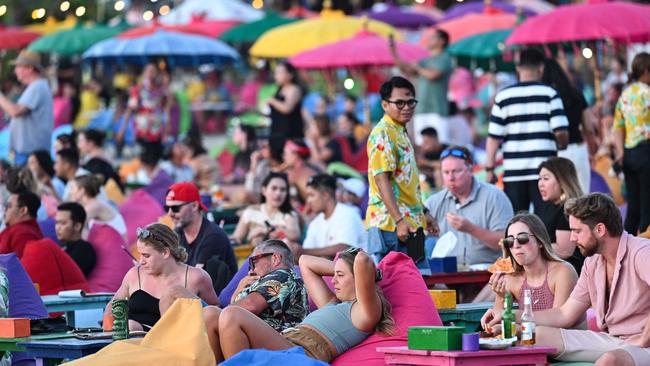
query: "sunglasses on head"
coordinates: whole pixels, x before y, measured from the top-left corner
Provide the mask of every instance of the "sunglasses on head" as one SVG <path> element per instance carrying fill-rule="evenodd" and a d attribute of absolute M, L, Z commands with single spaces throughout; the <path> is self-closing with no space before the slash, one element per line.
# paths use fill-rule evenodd
<path fill-rule="evenodd" d="M 176 205 L 165 205 L 164 207 L 164 211 L 167 212 L 170 210 L 174 213 L 178 213 L 182 207 L 188 204 L 193 203 L 191 202 L 184 202 L 184 203 Z"/>
<path fill-rule="evenodd" d="M 386 99 L 385 101 L 393 104 L 396 106 L 398 110 L 401 110 L 406 106 L 410 107 L 408 108 L 413 108 L 418 104 L 418 100 L 414 99 L 404 100 L 399 99 L 397 100 L 390 100 Z"/>
<path fill-rule="evenodd" d="M 136 235 L 137 239 L 147 239 L 154 236 L 152 232 L 145 228 L 138 227 L 136 230 Z"/>
<path fill-rule="evenodd" d="M 448 148 L 443 151 L 440 156 L 440 160 L 441 160 L 449 156 L 453 156 L 459 158 L 460 158 L 468 162 L 471 160 L 467 154 L 466 152 L 461 149 L 455 148 Z"/>
<path fill-rule="evenodd" d="M 512 248 L 514 245 L 515 240 L 521 245 L 523 245 L 529 243 L 531 235 L 532 237 L 533 235 L 532 234 L 524 232 L 517 234 L 516 237 L 511 235 L 504 238 L 503 241 L 504 246 L 508 248 Z"/>
<path fill-rule="evenodd" d="M 251 271 L 255 269 L 255 262 L 260 259 L 268 256 L 272 256 L 274 253 L 270 252 L 272 253 L 263 253 L 253 256 L 248 257 L 249 269 Z"/>

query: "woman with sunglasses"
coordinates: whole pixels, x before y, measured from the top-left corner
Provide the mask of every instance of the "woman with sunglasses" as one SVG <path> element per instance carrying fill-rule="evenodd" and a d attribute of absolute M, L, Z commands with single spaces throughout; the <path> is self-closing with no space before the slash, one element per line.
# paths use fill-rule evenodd
<path fill-rule="evenodd" d="M 120 287 L 116 292 L 113 299 L 128 299 L 129 330 L 149 330 L 161 318 L 161 298 L 173 296 L 172 294 L 179 286 L 211 305 L 218 305 L 219 301 L 213 287 L 211 278 L 204 270 L 185 264 L 187 254 L 184 248 L 180 246 L 177 234 L 170 228 L 162 224 L 152 224 L 144 228 L 137 228 L 137 249 L 140 255 L 139 264 L 127 272 Z M 105 316 L 111 316 L 111 302 L 105 308 Z M 103 326 L 107 330 L 107 323 Z"/>
<path fill-rule="evenodd" d="M 570 160 L 560 157 L 552 157 L 540 164 L 538 183 L 538 188 L 543 201 L 549 203 L 541 208 L 538 213 L 545 225 L 555 252 L 560 257 L 566 260 L 573 265 L 577 273 L 581 272 L 582 265 L 585 259 L 576 246 L 570 239 L 571 234 L 567 217 L 564 212 L 564 204 L 566 200 L 583 196 L 574 164 Z"/>
<path fill-rule="evenodd" d="M 391 314 L 391 307 L 376 283 L 381 277 L 381 272 L 377 271 L 373 261 L 366 253 L 356 247 L 339 253 L 338 259 L 334 262 L 323 258 L 306 255 L 300 257 L 300 270 L 309 295 L 319 308 L 311 313 L 297 326 L 279 333 L 254 314 L 238 306 L 229 306 L 220 312 L 218 332 L 219 344 L 218 349 L 213 349 L 217 362 L 227 359 L 244 349 L 257 349 L 282 350 L 297 346 L 303 347 L 307 356 L 327 362 L 358 344 L 375 332 L 391 335 L 395 326 Z M 322 276 L 332 276 L 333 292 L 326 284 Z"/>
<path fill-rule="evenodd" d="M 493 308 L 488 310 L 481 319 L 481 324 L 484 329 L 503 309 L 503 301 L 506 292 L 510 292 L 517 303 L 523 304 L 525 290 L 531 290 L 532 306 L 534 311 L 542 310 L 561 306 L 567 300 L 577 281 L 578 276 L 573 267 L 554 253 L 548 234 L 541 219 L 534 214 L 526 213 L 521 213 L 514 216 L 510 221 L 506 229 L 506 237 L 502 240 L 504 257 L 512 261 L 514 273 L 510 274 L 499 272 L 494 273 L 488 283 L 497 295 Z"/>
<path fill-rule="evenodd" d="M 289 194 L 289 183 L 287 175 L 283 173 L 271 172 L 265 178 L 262 183 L 261 194 L 261 204 L 247 207 L 242 213 L 231 239 L 239 243 L 246 242 L 255 246 L 267 239 L 278 239 L 296 242 L 300 236 L 299 220 L 296 212 L 291 206 Z"/>

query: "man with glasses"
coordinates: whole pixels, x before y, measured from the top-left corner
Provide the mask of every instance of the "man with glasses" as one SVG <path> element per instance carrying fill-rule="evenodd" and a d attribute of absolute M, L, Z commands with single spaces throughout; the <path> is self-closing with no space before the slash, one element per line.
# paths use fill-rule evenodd
<path fill-rule="evenodd" d="M 567 362 L 593 362 L 597 365 L 637 366 L 650 364 L 650 265 L 650 240 L 634 236 L 624 231 L 622 218 L 618 207 L 610 197 L 601 193 L 594 193 L 566 201 L 565 212 L 569 219 L 572 240 L 586 258 L 578 282 L 567 300 L 562 306 L 534 313 L 536 325 L 536 345 L 555 348 L 555 358 Z M 598 331 L 574 329 L 569 329 L 582 320 L 585 313 L 589 308 L 593 308 Z M 500 314 L 496 315 L 488 324 L 493 325 L 500 322 Z M 521 312 L 517 311 L 516 316 L 520 318 Z"/>
<path fill-rule="evenodd" d="M 370 184 L 368 208 L 366 214 L 366 225 L 368 229 L 367 251 L 377 263 L 390 251 L 405 250 L 405 246 L 400 246 L 400 242 L 405 243 L 420 228 L 424 228 L 424 217 L 421 199 L 419 175 L 413 148 L 407 133 L 406 125 L 412 119 L 417 103 L 414 86 L 405 78 L 397 76 L 385 82 L 380 88 L 381 104 L 385 113 L 383 117 L 373 129 L 368 139 L 367 147 L 369 160 L 368 179 Z"/>
<path fill-rule="evenodd" d="M 451 146 L 443 151 L 440 155 L 442 176 L 444 188 L 429 198 L 425 204 L 439 230 L 440 236 L 452 231 L 458 239 L 457 257 L 459 263 L 470 265 L 485 263 L 491 263 L 501 256 L 501 248 L 498 244 L 509 221 L 514 215 L 512 206 L 507 196 L 494 185 L 480 182 L 473 176 L 472 171 L 473 162 L 471 154 L 467 148 L 459 146 Z"/>
<path fill-rule="evenodd" d="M 40 198 L 35 194 L 29 191 L 24 190 L 17 193 L 12 193 L 4 206 L 4 222 L 7 226 L 0 234 L 0 254 L 14 253 L 21 259 L 26 243 L 31 240 L 39 240 L 44 237 L 36 220 L 37 212 L 41 204 Z"/>
<path fill-rule="evenodd" d="M 187 250 L 188 255 L 187 264 L 202 269 L 211 258 L 217 257 L 226 264 L 233 275 L 237 270 L 237 262 L 228 237 L 223 229 L 203 216 L 201 211 L 209 211 L 201 201 L 198 189 L 192 182 L 181 182 L 172 185 L 167 192 L 164 209 L 172 220 L 180 240 L 180 244 Z"/>

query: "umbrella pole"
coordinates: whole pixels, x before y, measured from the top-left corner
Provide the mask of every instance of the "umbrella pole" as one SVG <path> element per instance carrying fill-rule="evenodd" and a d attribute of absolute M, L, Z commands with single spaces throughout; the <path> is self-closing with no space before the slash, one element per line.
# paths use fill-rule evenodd
<path fill-rule="evenodd" d="M 597 54 L 598 50 L 595 42 L 589 43 L 589 47 L 593 49 L 594 51 L 593 55 L 590 62 L 594 76 L 594 90 L 595 96 L 597 103 L 602 102 L 603 98 L 601 87 L 601 81 L 602 71 L 598 62 L 598 58 Z"/>

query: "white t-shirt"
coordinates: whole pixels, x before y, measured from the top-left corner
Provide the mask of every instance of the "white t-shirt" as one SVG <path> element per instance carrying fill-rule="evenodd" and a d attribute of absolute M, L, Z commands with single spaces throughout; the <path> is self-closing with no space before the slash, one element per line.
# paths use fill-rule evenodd
<path fill-rule="evenodd" d="M 307 229 L 306 237 L 303 243 L 303 248 L 308 249 L 317 248 L 321 248 L 338 244 L 345 244 L 356 247 L 359 247 L 365 250 L 366 246 L 366 233 L 364 224 L 358 213 L 353 208 L 341 203 L 337 203 L 331 216 L 327 220 L 323 213 L 318 214 L 310 224 Z"/>

